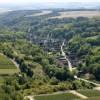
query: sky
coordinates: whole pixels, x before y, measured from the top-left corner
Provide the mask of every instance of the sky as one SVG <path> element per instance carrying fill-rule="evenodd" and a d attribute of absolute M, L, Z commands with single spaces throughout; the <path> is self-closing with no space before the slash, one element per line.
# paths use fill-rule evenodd
<path fill-rule="evenodd" d="M 40 8 L 56 8 L 54 7 L 58 8 L 62 8 L 66 7 L 70 8 L 71 7 L 72 8 L 76 6 L 81 7 L 88 6 L 92 7 L 90 6 L 96 5 L 94 6 L 99 6 L 100 8 L 100 0 L 0 0 L 0 9 L 26 9 L 37 8 L 35 9 Z M 72 2 L 77 5 L 71 5 L 70 2 L 72 3 Z M 82 5 L 83 2 L 84 3 L 86 4 L 84 5 Z M 79 4 L 77 3 L 78 1 L 79 3 Z M 81 2 L 82 2 L 81 5 L 80 2 Z M 36 4 L 37 3 L 39 4 Z"/>
<path fill-rule="evenodd" d="M 38 3 L 51 2 L 58 2 L 56 3 L 63 2 L 67 2 L 65 3 L 70 2 L 100 2 L 100 0 L 0 0 L 0 4 L 13 4 L 11 3 L 20 4 L 24 3 L 22 4 L 33 3 L 37 3 L 38 1 Z"/>

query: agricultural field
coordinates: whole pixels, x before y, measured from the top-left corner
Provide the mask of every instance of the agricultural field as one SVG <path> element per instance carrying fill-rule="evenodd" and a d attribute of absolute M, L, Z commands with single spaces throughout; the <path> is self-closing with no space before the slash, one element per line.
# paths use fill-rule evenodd
<path fill-rule="evenodd" d="M 13 74 L 19 72 L 19 70 L 16 66 L 10 59 L 3 55 L 0 55 L 0 74 Z"/>
<path fill-rule="evenodd" d="M 100 100 L 100 91 L 96 90 L 79 90 L 78 92 L 88 97 L 88 99 L 86 100 Z"/>
<path fill-rule="evenodd" d="M 0 84 L 1 86 L 4 82 L 4 79 L 1 75 L 0 77 Z"/>
<path fill-rule="evenodd" d="M 86 100 L 100 100 L 100 97 L 91 97 Z"/>
<path fill-rule="evenodd" d="M 59 16 L 51 17 L 51 19 L 56 18 L 60 18 L 58 19 L 65 18 L 70 18 L 71 17 L 73 18 L 82 17 L 80 16 L 85 17 L 90 17 L 88 18 L 96 17 L 100 17 L 100 12 L 98 11 L 69 11 L 71 12 L 67 11 L 63 11 L 65 12 L 59 12 L 60 15 Z"/>
<path fill-rule="evenodd" d="M 72 100 L 79 99 L 79 97 L 77 97 L 77 96 L 70 93 L 62 93 L 60 94 L 51 95 L 41 96 L 35 96 L 35 100 Z"/>

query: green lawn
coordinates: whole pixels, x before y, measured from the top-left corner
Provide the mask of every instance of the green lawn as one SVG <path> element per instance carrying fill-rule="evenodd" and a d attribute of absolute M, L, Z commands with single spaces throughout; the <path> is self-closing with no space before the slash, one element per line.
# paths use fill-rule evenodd
<path fill-rule="evenodd" d="M 100 91 L 96 90 L 79 90 L 78 92 L 88 97 L 100 97 Z M 99 98 L 99 100 L 100 100 L 100 99 Z"/>
<path fill-rule="evenodd" d="M 78 97 L 77 96 L 70 93 L 62 93 L 60 94 L 51 95 L 41 96 L 35 96 L 35 100 L 76 100 L 80 98 Z"/>

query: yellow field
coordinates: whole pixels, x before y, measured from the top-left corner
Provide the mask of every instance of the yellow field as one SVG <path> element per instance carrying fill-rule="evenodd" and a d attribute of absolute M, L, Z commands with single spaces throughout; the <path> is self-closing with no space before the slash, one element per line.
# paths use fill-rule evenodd
<path fill-rule="evenodd" d="M 100 11 L 66 11 L 62 12 L 59 12 L 60 15 L 59 16 L 51 17 L 50 19 L 58 18 L 58 19 L 62 18 L 66 18 L 73 17 L 71 18 L 84 17 L 90 17 L 88 18 L 96 17 L 100 17 Z"/>

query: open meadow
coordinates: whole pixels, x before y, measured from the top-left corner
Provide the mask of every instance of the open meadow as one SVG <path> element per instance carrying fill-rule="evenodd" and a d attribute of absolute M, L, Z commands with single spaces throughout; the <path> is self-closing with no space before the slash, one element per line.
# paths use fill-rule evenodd
<path fill-rule="evenodd" d="M 58 18 L 59 19 L 66 18 L 70 18 L 70 17 L 74 18 L 81 17 L 86 17 L 90 18 L 95 17 L 100 17 L 100 11 L 65 11 L 63 12 L 59 12 L 59 16 L 51 17 L 50 19 Z"/>
<path fill-rule="evenodd" d="M 79 99 L 79 97 L 71 93 L 63 93 L 59 94 L 49 95 L 41 96 L 37 96 L 36 95 L 35 100 L 72 100 Z"/>
<path fill-rule="evenodd" d="M 79 90 L 78 92 L 88 97 L 88 99 L 86 100 L 100 100 L 100 91 L 96 90 Z"/>

